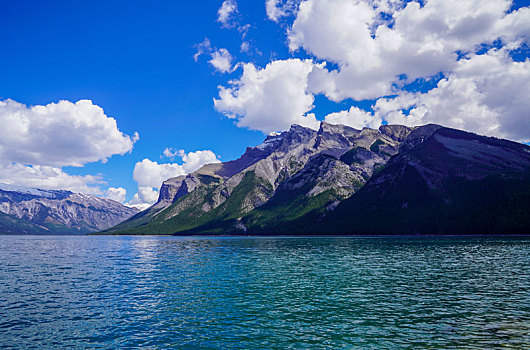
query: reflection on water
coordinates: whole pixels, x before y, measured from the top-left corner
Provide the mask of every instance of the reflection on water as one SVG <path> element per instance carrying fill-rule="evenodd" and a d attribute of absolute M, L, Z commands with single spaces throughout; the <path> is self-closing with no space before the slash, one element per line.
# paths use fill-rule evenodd
<path fill-rule="evenodd" d="M 206 348 L 260 349 L 415 348 L 473 349 L 496 348 L 530 348 L 530 240 L 523 238 L 504 239 L 498 238 L 219 238 L 127 237 L 41 237 L 7 236 L 0 239 L 0 348 L 120 348 L 127 347 L 197 349 Z"/>

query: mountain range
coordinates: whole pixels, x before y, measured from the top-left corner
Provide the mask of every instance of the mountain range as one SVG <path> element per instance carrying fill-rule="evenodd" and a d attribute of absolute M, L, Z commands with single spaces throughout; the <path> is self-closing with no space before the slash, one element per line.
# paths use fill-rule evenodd
<path fill-rule="evenodd" d="M 137 213 L 137 209 L 127 207 L 115 201 L 87 194 L 76 193 L 62 190 L 47 190 L 0 184 L 0 233 L 7 234 L 84 234 L 104 230 L 117 224 Z"/>
<path fill-rule="evenodd" d="M 365 128 L 361 130 L 342 125 L 334 125 L 322 122 L 318 131 L 296 125 L 282 133 L 272 133 L 258 147 L 249 147 L 239 159 L 227 162 L 207 165 L 188 175 L 168 179 L 162 184 L 157 202 L 153 206 L 103 232 L 109 234 L 153 234 L 184 235 L 188 234 L 283 235 L 398 235 L 420 234 L 424 235 L 479 234 L 530 234 L 530 147 L 519 143 L 475 134 L 432 124 L 412 128 L 399 125 L 383 125 L 378 129 Z"/>

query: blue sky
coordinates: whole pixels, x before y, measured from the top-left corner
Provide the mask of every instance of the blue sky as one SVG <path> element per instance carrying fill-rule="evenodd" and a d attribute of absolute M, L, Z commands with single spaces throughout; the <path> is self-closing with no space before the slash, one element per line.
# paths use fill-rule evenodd
<path fill-rule="evenodd" d="M 10 133 L 27 139 L 1 142 L 0 181 L 43 188 L 60 187 L 112 196 L 108 188 L 123 189 L 115 199 L 131 201 L 142 182 L 155 195 L 158 179 L 192 170 L 207 154 L 188 154 L 201 150 L 211 150 L 222 162 L 236 158 L 248 147 L 260 144 L 268 131 L 282 131 L 294 122 L 313 127 L 315 121 L 324 120 L 359 127 L 376 127 L 383 122 L 410 124 L 433 122 L 524 142 L 530 141 L 528 123 L 529 69 L 528 40 L 530 19 L 527 1 L 492 0 L 489 7 L 471 0 L 466 8 L 451 8 L 459 3 L 448 1 L 442 6 L 433 1 L 423 2 L 416 7 L 393 0 L 372 1 L 366 6 L 346 1 L 309 0 L 300 6 L 297 0 L 268 1 L 145 1 L 4 1 L 0 13 L 0 101 L 12 100 L 17 103 L 0 110 L 0 118 L 16 130 Z M 40 114 L 30 112 L 31 106 L 46 105 L 63 100 L 72 102 L 60 113 L 49 108 L 48 118 L 57 118 L 57 125 L 68 125 L 71 117 L 73 130 L 35 125 L 35 133 L 20 132 L 17 110 L 26 115 L 30 123 L 40 124 Z M 75 107 L 75 102 L 86 99 L 102 109 L 101 122 L 114 118 L 118 128 L 90 139 L 99 126 L 81 127 L 72 120 L 94 107 Z M 431 20 L 418 20 L 423 17 L 453 23 L 457 13 L 467 14 L 469 26 L 446 33 Z M 223 72 L 210 63 L 216 52 L 228 52 L 231 58 L 227 71 Z M 47 138 L 38 151 L 28 146 L 26 153 L 8 149 L 31 143 L 33 138 Z M 185 151 L 187 158 L 162 156 L 166 148 Z M 361 36 L 367 18 L 371 18 L 372 38 Z M 182 164 L 188 158 L 187 168 L 159 168 L 159 164 Z M 229 14 L 223 19 L 220 10 L 224 2 Z M 432 40 L 413 36 L 423 30 Z M 95 149 L 80 157 L 91 141 Z M 390 48 L 399 38 L 403 39 L 402 47 Z M 491 96 L 511 96 L 504 103 Z M 467 91 L 471 94 L 461 101 L 459 91 Z M 342 18 L 340 14 L 351 10 L 353 15 Z M 111 135 L 119 145 L 109 145 Z M 504 88 L 498 81 L 511 82 Z M 70 147 L 72 152 L 57 150 Z M 65 162 L 56 161 L 62 155 Z"/>

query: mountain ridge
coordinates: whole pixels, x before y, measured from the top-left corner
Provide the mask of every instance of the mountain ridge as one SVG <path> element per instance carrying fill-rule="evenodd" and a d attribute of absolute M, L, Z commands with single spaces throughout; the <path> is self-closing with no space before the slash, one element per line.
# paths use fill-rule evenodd
<path fill-rule="evenodd" d="M 47 190 L 4 184 L 0 184 L 0 211 L 2 215 L 0 219 L 0 233 L 49 234 L 83 234 L 102 230 L 113 226 L 135 214 L 139 211 L 134 208 L 130 208 L 112 200 L 91 195 L 62 190 Z"/>
<path fill-rule="evenodd" d="M 413 146 L 405 145 L 405 150 L 394 157 L 353 196 L 341 202 L 322 220 L 307 217 L 286 227 L 269 227 L 280 233 L 295 228 L 303 234 L 313 234 L 400 235 L 420 234 L 426 235 L 505 234 L 530 234 L 530 220 L 530 147 L 510 141 L 476 135 L 449 128 L 438 128 L 431 136 Z M 475 148 L 460 146 L 470 141 Z"/>
<path fill-rule="evenodd" d="M 447 191 L 446 196 L 459 196 L 447 189 L 460 182 L 467 181 L 460 190 L 464 193 L 488 177 L 501 177 L 497 185 L 511 187 L 524 189 L 529 185 L 526 174 L 530 168 L 530 147 L 510 141 L 482 136 L 433 124 L 415 127 L 396 125 L 383 125 L 377 129 L 366 128 L 359 130 L 346 126 L 322 122 L 318 131 L 295 125 L 283 133 L 268 136 L 262 144 L 248 148 L 240 158 L 230 162 L 206 165 L 194 173 L 166 180 L 161 187 L 159 199 L 153 206 L 103 233 L 112 234 L 344 234 L 437 234 L 445 227 L 442 221 L 440 230 L 431 227 L 425 222 L 421 225 L 409 224 L 409 229 L 399 223 L 401 219 L 398 214 L 394 215 L 396 231 L 378 225 L 394 208 L 380 206 L 377 216 L 365 210 L 363 216 L 372 218 L 373 224 L 356 215 L 364 211 L 354 205 L 354 213 L 345 208 L 360 197 L 368 204 L 367 191 L 374 198 L 384 198 L 375 189 L 384 193 L 414 192 L 423 193 L 438 207 L 448 211 L 442 202 L 452 200 L 439 195 L 437 191 Z M 491 232 L 505 233 L 511 229 L 521 233 L 525 226 L 505 223 Z M 513 172 L 518 179 L 507 185 L 502 178 Z M 461 227 L 472 234 L 479 229 L 462 223 Z M 400 203 L 411 209 L 420 198 L 412 198 L 412 202 Z M 416 183 L 409 184 L 405 174 L 414 173 Z M 530 207 L 530 199 L 524 196 L 520 199 L 523 207 Z M 357 223 L 344 219 L 356 216 Z M 343 223 L 338 231 L 335 222 Z M 503 220 L 510 220 L 507 213 Z M 446 227 L 455 230 L 455 225 Z M 437 219 L 431 215 L 429 220 Z"/>

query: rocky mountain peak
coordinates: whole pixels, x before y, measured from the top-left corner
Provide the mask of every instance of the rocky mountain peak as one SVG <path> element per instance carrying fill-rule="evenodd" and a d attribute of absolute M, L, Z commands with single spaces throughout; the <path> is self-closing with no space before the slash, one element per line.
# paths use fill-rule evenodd
<path fill-rule="evenodd" d="M 323 133 L 332 134 L 338 134 L 357 135 L 362 131 L 352 127 L 340 124 L 333 124 L 323 121 L 320 124 L 319 131 L 318 129 L 318 134 L 325 134 Z"/>
<path fill-rule="evenodd" d="M 418 144 L 422 143 L 427 139 L 434 134 L 434 132 L 443 127 L 436 124 L 428 124 L 423 126 L 414 127 L 407 136 L 402 146 L 405 149 L 411 149 L 418 145 Z"/>
<path fill-rule="evenodd" d="M 278 145 L 280 151 L 285 152 L 289 151 L 291 149 L 300 145 L 308 145 L 315 136 L 317 132 L 315 130 L 295 124 L 291 126 L 291 127 L 288 131 L 281 134 L 281 141 Z"/>
<path fill-rule="evenodd" d="M 185 175 L 167 179 L 163 182 L 159 192 L 159 195 L 157 203 L 164 202 L 172 202 L 177 193 L 178 190 L 186 177 Z"/>
<path fill-rule="evenodd" d="M 97 231 L 113 226 L 137 213 L 137 209 L 127 207 L 113 200 L 92 195 L 60 190 L 46 190 L 0 184 L 0 212 L 24 222 L 26 227 L 24 232 L 31 233 L 85 233 Z M 10 230 L 0 225 L 0 229 Z"/>
<path fill-rule="evenodd" d="M 384 125 L 376 129 L 364 128 L 360 130 L 346 126 L 322 122 L 318 131 L 295 125 L 285 132 L 268 135 L 260 146 L 248 148 L 241 158 L 225 163 L 207 165 L 194 173 L 164 182 L 159 203 L 115 228 L 111 232 L 130 233 L 198 233 L 221 234 L 242 232 L 263 234 L 282 233 L 295 234 L 302 230 L 315 234 L 320 232 L 337 232 L 320 223 L 335 227 L 336 222 L 343 222 L 342 232 L 363 232 L 372 228 L 376 219 L 392 231 L 406 211 L 417 207 L 420 214 L 409 216 L 409 222 L 420 220 L 423 208 L 433 196 L 437 198 L 432 212 L 438 216 L 436 208 L 465 198 L 458 193 L 466 190 L 461 184 L 467 181 L 479 181 L 490 176 L 500 176 L 501 181 L 511 181 L 518 186 L 530 163 L 530 147 L 508 141 L 489 138 L 431 124 L 414 128 L 398 125 Z M 395 210 L 396 214 L 393 220 L 384 220 L 387 210 Z M 420 224 L 432 228 L 434 217 Z M 483 190 L 466 194 L 471 198 Z M 456 216 L 463 208 L 455 207 Z M 351 199 L 353 204 L 344 205 Z M 381 225 L 381 232 L 387 229 Z M 373 220 L 365 220 L 371 215 Z"/>
<path fill-rule="evenodd" d="M 70 191 L 60 190 L 50 190 L 20 186 L 13 185 L 9 184 L 0 183 L 0 191 L 6 193 L 11 193 L 13 200 L 21 201 L 39 197 L 47 198 L 52 199 L 63 199 L 73 194 L 74 193 Z"/>
<path fill-rule="evenodd" d="M 412 129 L 412 128 L 406 126 L 400 125 L 381 125 L 379 128 L 379 132 L 390 137 L 391 138 L 399 142 L 403 142 L 409 135 Z"/>
<path fill-rule="evenodd" d="M 339 158 L 344 153 L 352 148 L 357 138 L 358 138 L 362 131 L 344 125 L 332 124 L 325 122 L 321 122 L 315 141 L 313 148 L 319 151 Z"/>

